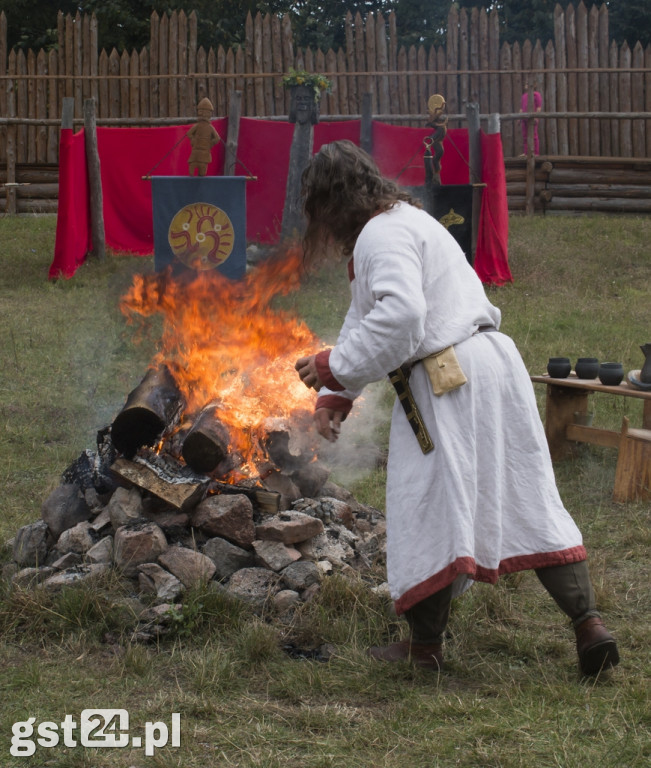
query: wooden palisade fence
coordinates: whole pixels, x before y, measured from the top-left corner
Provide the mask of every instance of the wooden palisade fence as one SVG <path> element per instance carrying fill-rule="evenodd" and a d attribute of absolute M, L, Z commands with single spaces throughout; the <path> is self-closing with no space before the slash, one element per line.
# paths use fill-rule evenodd
<path fill-rule="evenodd" d="M 609 36 L 607 7 L 581 3 L 554 10 L 554 38 L 543 47 L 540 41 L 509 44 L 500 42 L 498 12 L 450 8 L 445 46 L 398 48 L 395 14 L 346 15 L 346 45 L 334 51 L 303 49 L 295 46 L 289 16 L 248 15 L 243 46 L 205 50 L 197 45 L 197 14 L 151 15 L 149 45 L 140 51 L 102 50 L 94 15 L 58 16 L 58 48 L 50 51 L 7 51 L 6 17 L 0 13 L 0 184 L 8 178 L 4 169 L 12 165 L 25 175 L 50 172 L 57 162 L 60 121 L 63 97 L 75 98 L 75 122 L 81 127 L 84 100 L 95 98 L 98 125 L 149 125 L 195 121 L 197 102 L 205 95 L 214 103 L 216 116 L 227 115 L 232 91 L 242 91 L 242 115 L 280 119 L 288 113 L 288 96 L 280 82 L 290 67 L 328 74 L 333 88 L 321 101 L 322 119 L 360 115 L 363 95 L 370 92 L 375 119 L 425 125 L 427 97 L 438 92 L 446 97 L 452 128 L 462 124 L 466 102 L 478 103 L 482 117 L 499 112 L 505 157 L 518 157 L 522 144 L 518 115 L 525 78 L 544 95 L 539 130 L 542 155 L 641 159 L 651 155 L 651 47 L 617 45 Z"/>

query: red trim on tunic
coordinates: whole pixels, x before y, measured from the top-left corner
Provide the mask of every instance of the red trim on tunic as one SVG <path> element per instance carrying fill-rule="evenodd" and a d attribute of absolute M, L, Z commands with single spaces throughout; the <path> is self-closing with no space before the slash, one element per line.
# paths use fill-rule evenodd
<path fill-rule="evenodd" d="M 315 410 L 321 408 L 327 408 L 335 411 L 340 412 L 344 415 L 344 419 L 350 413 L 353 404 L 350 399 L 337 395 L 324 395 L 318 397 L 315 407 Z"/>
<path fill-rule="evenodd" d="M 473 580 L 495 584 L 500 575 L 526 570 L 564 565 L 583 561 L 588 557 L 583 545 L 574 547 L 554 552 L 537 553 L 512 557 L 500 562 L 498 568 L 492 569 L 477 565 L 473 557 L 460 557 L 440 571 L 407 591 L 395 603 L 396 614 L 400 615 L 421 601 L 451 584 L 458 575 L 465 574 Z"/>
<path fill-rule="evenodd" d="M 333 391 L 342 391 L 346 388 L 340 384 L 335 378 L 330 370 L 329 361 L 330 354 L 332 350 L 328 349 L 317 353 L 315 357 L 315 364 L 319 378 L 324 385 L 329 389 Z"/>
<path fill-rule="evenodd" d="M 349 281 L 352 282 L 355 278 L 354 265 L 354 261 L 353 257 L 351 257 L 347 264 L 347 266 Z"/>

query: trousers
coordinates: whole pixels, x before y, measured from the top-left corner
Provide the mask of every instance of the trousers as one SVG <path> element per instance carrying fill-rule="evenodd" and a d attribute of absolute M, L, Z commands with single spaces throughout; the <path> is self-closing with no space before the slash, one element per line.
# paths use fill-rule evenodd
<path fill-rule="evenodd" d="M 535 571 L 537 577 L 560 608 L 571 620 L 575 628 L 590 617 L 601 617 L 596 608 L 595 594 L 590 579 L 586 560 L 573 564 L 537 569 Z M 449 617 L 452 595 L 452 584 L 427 597 L 405 612 L 405 617 L 409 626 L 412 641 L 433 644 L 437 644 L 442 642 Z"/>

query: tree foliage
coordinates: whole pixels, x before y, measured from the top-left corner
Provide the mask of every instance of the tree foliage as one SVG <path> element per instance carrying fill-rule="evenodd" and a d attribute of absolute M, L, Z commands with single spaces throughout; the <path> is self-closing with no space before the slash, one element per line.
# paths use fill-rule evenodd
<path fill-rule="evenodd" d="M 438 45 L 445 43 L 447 21 L 451 0 L 0 0 L 0 9 L 8 18 L 8 45 L 36 49 L 53 47 L 57 41 L 57 11 L 74 15 L 77 11 L 96 14 L 100 48 L 127 50 L 144 47 L 149 41 L 150 16 L 154 10 L 160 15 L 176 10 L 197 13 L 199 44 L 206 48 L 241 44 L 244 40 L 244 30 L 247 13 L 268 13 L 290 17 L 297 45 L 325 50 L 345 45 L 347 11 L 365 17 L 370 13 L 396 13 L 399 45 L 409 46 L 413 44 Z M 543 45 L 553 37 L 553 13 L 558 0 L 457 0 L 456 7 L 470 9 L 476 7 L 499 11 L 501 40 L 509 42 L 540 39 Z M 645 45 L 651 41 L 651 0 L 612 0 L 608 2 L 611 36 L 620 44 L 625 40 L 632 46 L 638 39 Z"/>

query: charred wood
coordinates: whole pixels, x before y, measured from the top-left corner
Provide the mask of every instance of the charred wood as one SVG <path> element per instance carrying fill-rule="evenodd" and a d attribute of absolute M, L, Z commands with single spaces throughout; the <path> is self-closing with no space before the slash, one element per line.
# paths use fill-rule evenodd
<path fill-rule="evenodd" d="M 173 426 L 184 406 L 184 400 L 169 370 L 165 365 L 157 369 L 150 369 L 141 382 L 128 396 L 126 403 L 112 424 L 111 435 L 113 443 L 119 452 L 128 458 L 132 458 L 140 446 L 152 446 L 159 440 L 166 428 Z"/>
<path fill-rule="evenodd" d="M 226 458 L 228 447 L 230 441 L 227 429 L 218 419 L 216 406 L 210 405 L 203 409 L 184 439 L 182 449 L 182 456 L 188 466 L 196 472 L 205 473 L 211 473 Z"/>

